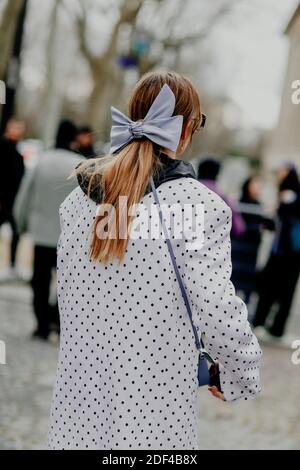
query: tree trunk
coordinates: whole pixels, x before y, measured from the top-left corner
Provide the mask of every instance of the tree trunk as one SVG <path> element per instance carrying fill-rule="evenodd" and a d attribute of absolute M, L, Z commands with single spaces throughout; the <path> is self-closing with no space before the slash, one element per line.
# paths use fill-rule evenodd
<path fill-rule="evenodd" d="M 58 75 L 57 58 L 59 47 L 61 43 L 61 38 L 57 29 L 58 11 L 59 5 L 61 0 L 55 0 L 55 2 L 51 16 L 50 23 L 50 30 L 48 44 L 49 44 L 47 60 L 47 84 L 43 120 L 42 139 L 46 148 L 48 148 L 53 145 L 56 129 L 61 115 L 62 103 L 63 99 Z"/>
<path fill-rule="evenodd" d="M 0 28 L 0 52 L 1 50 L 0 59 L 0 79 L 4 81 L 7 68 L 9 56 L 11 49 L 17 23 L 17 19 L 24 0 L 8 0 L 3 13 L 2 20 Z"/>
<path fill-rule="evenodd" d="M 79 36 L 82 54 L 87 58 L 90 67 L 94 85 L 93 91 L 90 98 L 87 120 L 96 131 L 98 131 L 103 141 L 107 139 L 109 132 L 108 120 L 109 112 L 109 107 L 111 103 L 118 103 L 122 92 L 122 86 L 124 82 L 124 71 L 116 66 L 117 43 L 120 26 L 125 23 L 134 27 L 138 14 L 143 4 L 143 0 L 122 0 L 120 12 L 120 17 L 113 29 L 110 43 L 106 52 L 101 58 L 93 57 L 86 46 L 85 39 L 85 19 L 79 21 Z"/>
<path fill-rule="evenodd" d="M 94 69 L 92 69 L 92 73 L 94 85 L 90 98 L 89 103 L 87 122 L 89 122 L 93 128 L 99 132 L 99 136 L 101 136 L 101 141 L 106 131 L 104 127 L 105 125 L 105 117 L 107 113 L 106 105 L 107 103 L 107 97 L 106 95 L 109 89 L 109 82 L 112 81 L 112 76 L 109 80 L 109 72 L 101 67 L 97 67 Z"/>
<path fill-rule="evenodd" d="M 120 93 L 122 90 L 123 77 L 124 73 L 120 69 L 116 70 L 116 66 L 109 60 L 102 63 L 101 67 L 97 66 L 92 69 L 92 73 L 94 81 L 94 87 L 90 99 L 87 120 L 98 133 L 100 140 L 104 141 L 108 140 L 110 128 L 109 122 L 110 104 L 118 104 Z"/>

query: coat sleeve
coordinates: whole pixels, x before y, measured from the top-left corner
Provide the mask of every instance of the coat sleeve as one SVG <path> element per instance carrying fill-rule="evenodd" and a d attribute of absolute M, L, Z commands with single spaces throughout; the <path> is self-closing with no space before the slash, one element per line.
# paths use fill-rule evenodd
<path fill-rule="evenodd" d="M 189 297 L 192 306 L 194 323 L 199 332 L 204 333 L 205 341 L 205 347 L 214 359 L 219 361 L 221 370 L 220 375 L 221 385 L 226 401 L 234 401 L 240 399 L 248 399 L 254 397 L 260 390 L 259 367 L 261 352 L 258 342 L 251 330 L 247 317 L 247 310 L 243 301 L 236 294 L 231 280 L 231 245 L 230 240 L 231 218 L 231 210 L 219 197 L 215 195 L 218 199 L 205 210 L 203 243 L 200 249 L 197 243 L 187 243 L 186 256 L 184 271 L 184 279 Z"/>
<path fill-rule="evenodd" d="M 16 222 L 17 228 L 19 234 L 25 233 L 28 229 L 29 223 L 29 219 L 32 208 L 32 201 L 34 188 L 35 176 L 35 170 L 32 169 L 27 171 L 23 179 L 14 204 L 13 211 Z"/>

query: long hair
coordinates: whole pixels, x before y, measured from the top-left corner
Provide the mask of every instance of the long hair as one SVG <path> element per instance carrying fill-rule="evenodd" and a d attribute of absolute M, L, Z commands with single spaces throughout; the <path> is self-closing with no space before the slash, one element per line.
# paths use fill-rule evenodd
<path fill-rule="evenodd" d="M 114 208 L 115 224 L 112 229 L 107 222 L 107 218 L 102 214 L 96 216 L 94 225 L 90 252 L 91 258 L 105 263 L 114 258 L 122 260 L 125 254 L 129 236 L 129 230 L 133 217 L 129 210 L 140 202 L 146 191 L 151 175 L 158 169 L 159 163 L 158 155 L 161 150 L 147 138 L 133 140 L 116 154 L 98 159 L 89 175 L 89 192 L 93 191 L 100 185 L 102 198 L 101 203 Z M 145 116 L 164 84 L 168 84 L 175 96 L 176 101 L 174 115 L 183 115 L 183 126 L 191 119 L 196 120 L 195 129 L 199 124 L 201 117 L 199 95 L 191 81 L 187 78 L 174 72 L 150 72 L 142 77 L 135 86 L 129 101 L 128 114 L 131 120 L 135 121 L 142 120 Z M 106 237 L 99 237 L 97 230 L 101 222 L 105 225 Z M 121 202 L 121 196 L 126 198 L 126 207 Z M 85 168 L 89 172 L 89 163 L 85 163 Z M 120 226 L 121 220 L 125 228 Z M 77 171 L 82 172 L 82 166 Z M 120 238 L 120 228 L 123 233 Z"/>

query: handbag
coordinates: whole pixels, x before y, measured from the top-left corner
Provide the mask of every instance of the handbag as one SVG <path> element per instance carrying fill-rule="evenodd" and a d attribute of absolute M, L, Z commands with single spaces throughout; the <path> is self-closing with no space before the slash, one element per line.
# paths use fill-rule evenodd
<path fill-rule="evenodd" d="M 169 237 L 167 228 L 164 221 L 160 203 L 153 179 L 151 176 L 150 183 L 155 202 L 158 208 L 160 221 L 166 241 L 171 260 L 174 270 L 180 289 L 190 321 L 194 335 L 196 348 L 199 352 L 199 356 L 197 376 L 199 386 L 211 385 L 216 385 L 221 392 L 219 374 L 219 364 L 213 360 L 209 353 L 205 350 L 201 335 L 199 336 L 192 317 L 192 311 L 186 290 L 180 273 L 177 264 L 171 241 Z"/>

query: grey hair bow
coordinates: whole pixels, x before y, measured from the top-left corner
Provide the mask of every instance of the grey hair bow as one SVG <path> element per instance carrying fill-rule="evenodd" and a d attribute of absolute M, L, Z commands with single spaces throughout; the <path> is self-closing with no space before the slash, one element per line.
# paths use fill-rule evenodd
<path fill-rule="evenodd" d="M 134 139 L 145 137 L 164 148 L 168 149 L 175 152 L 178 146 L 181 136 L 183 121 L 183 115 L 172 116 L 175 106 L 175 95 L 166 83 L 161 89 L 151 106 L 144 119 L 136 122 L 132 121 L 125 115 L 116 108 L 111 107 L 112 118 L 111 139 L 111 146 L 110 153 L 114 153 Z"/>

